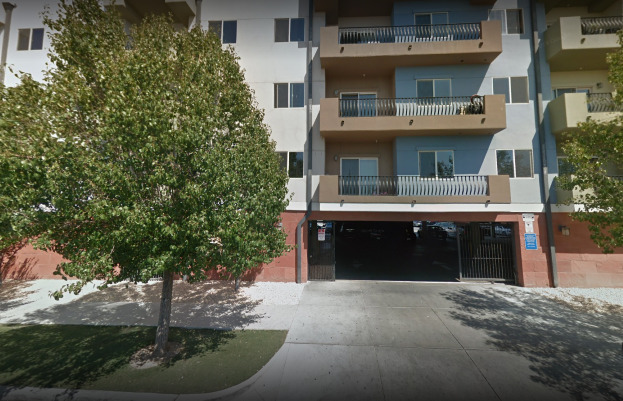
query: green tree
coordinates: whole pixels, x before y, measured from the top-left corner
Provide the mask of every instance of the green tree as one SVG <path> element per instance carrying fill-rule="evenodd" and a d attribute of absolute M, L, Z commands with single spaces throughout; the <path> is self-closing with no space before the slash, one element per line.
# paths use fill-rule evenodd
<path fill-rule="evenodd" d="M 80 279 L 78 283 L 65 286 L 54 295 L 59 298 L 64 291 L 79 292 L 86 282 L 103 279 L 104 286 L 125 280 L 144 281 L 161 274 L 163 281 L 155 354 L 163 354 L 167 343 L 174 275 L 187 276 L 190 281 L 204 280 L 212 269 L 225 269 L 238 278 L 246 269 L 268 262 L 286 250 L 285 234 L 278 224 L 287 204 L 287 181 L 266 125 L 232 51 L 223 49 L 217 36 L 198 29 L 176 31 L 167 16 L 152 16 L 133 28 L 128 36 L 116 12 L 102 9 L 96 0 L 61 0 L 57 15 L 46 14 L 45 22 L 51 31 L 50 67 L 41 84 L 24 77 L 18 87 L 3 88 L 0 108 L 1 182 L 12 184 L 0 189 L 2 245 L 9 244 L 26 235 L 33 237 L 36 247 L 57 252 L 72 262 L 59 265 L 56 274 Z"/>
<path fill-rule="evenodd" d="M 573 219 L 588 223 L 592 240 L 606 253 L 611 253 L 616 248 L 623 246 L 623 182 L 620 177 L 612 176 L 613 172 L 620 171 L 623 166 L 623 133 L 621 129 L 623 117 L 619 115 L 608 122 L 599 122 L 590 119 L 578 125 L 578 130 L 566 133 L 561 148 L 567 159 L 558 179 L 558 185 L 563 189 L 571 191 L 575 189 L 576 195 L 570 202 L 583 205 L 583 209 L 571 213 Z M 610 106 L 612 111 L 623 110 L 623 48 L 608 55 L 609 79 L 618 92 Z M 619 43 L 623 43 L 623 32 L 619 31 Z"/>

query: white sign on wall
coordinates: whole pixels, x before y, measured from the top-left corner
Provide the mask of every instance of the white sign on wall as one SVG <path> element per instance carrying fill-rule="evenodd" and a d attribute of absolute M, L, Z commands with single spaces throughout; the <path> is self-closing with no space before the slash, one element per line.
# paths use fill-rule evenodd
<path fill-rule="evenodd" d="M 529 213 L 525 213 L 521 215 L 525 225 L 525 232 L 530 234 L 534 233 L 534 228 L 533 224 L 534 220 L 534 214 Z"/>

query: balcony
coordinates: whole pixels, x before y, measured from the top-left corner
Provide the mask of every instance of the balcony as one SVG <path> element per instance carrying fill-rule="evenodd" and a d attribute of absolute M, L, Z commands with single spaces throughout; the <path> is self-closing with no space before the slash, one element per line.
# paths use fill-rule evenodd
<path fill-rule="evenodd" d="M 506 128 L 505 99 L 504 95 L 487 95 L 483 97 L 448 97 L 426 98 L 370 99 L 353 100 L 349 99 L 325 98 L 320 100 L 320 134 L 327 139 L 352 140 L 388 140 L 398 136 L 437 135 L 486 135 L 496 133 Z"/>
<path fill-rule="evenodd" d="M 581 18 L 582 17 L 562 17 L 545 32 L 546 55 L 551 71 L 600 70 L 607 69 L 606 55 L 620 48 L 616 32 L 623 27 L 623 17 Z"/>
<path fill-rule="evenodd" d="M 325 176 L 319 176 L 319 193 L 318 200 L 322 203 L 338 203 L 342 202 L 353 203 L 414 203 L 438 204 L 459 203 L 493 203 L 506 204 L 510 203 L 510 188 L 509 177 L 505 175 L 498 176 L 472 175 L 457 175 L 447 178 L 431 178 L 416 176 L 371 176 L 367 177 Z"/>
<path fill-rule="evenodd" d="M 588 117 L 597 122 L 606 122 L 612 120 L 620 114 L 621 110 L 615 103 L 610 93 L 568 93 L 562 95 L 550 102 L 548 107 L 550 116 L 550 126 L 554 134 L 558 135 L 563 132 L 577 130 L 578 123 L 585 122 Z"/>
<path fill-rule="evenodd" d="M 182 25 L 187 28 L 189 27 L 191 20 L 196 14 L 195 0 L 115 0 L 114 5 L 115 9 L 119 12 L 122 18 L 133 23 L 138 23 L 144 17 L 151 14 L 164 14 L 169 13 L 173 16 L 174 22 Z M 113 5 L 113 0 L 105 0 L 104 5 L 108 7 Z"/>
<path fill-rule="evenodd" d="M 320 34 L 320 58 L 322 67 L 331 75 L 386 75 L 392 73 L 396 67 L 408 66 L 470 64 L 489 64 L 502 52 L 501 27 L 499 21 L 484 21 L 480 23 L 468 24 L 405 26 L 350 28 L 340 28 L 336 26 L 322 27 Z"/>
<path fill-rule="evenodd" d="M 578 205 L 586 203 L 585 202 L 586 197 L 591 197 L 595 195 L 595 189 L 591 188 L 583 190 L 580 190 L 579 187 L 576 187 L 572 190 L 568 190 L 562 189 L 556 182 L 556 187 L 557 204 L 569 204 L 573 203 Z M 609 174 L 605 177 L 607 181 L 612 180 L 619 182 L 619 183 L 623 181 L 623 176 L 617 175 L 609 175 Z M 612 185 L 616 185 L 616 183 L 608 183 L 604 186 Z M 608 188 L 604 190 L 608 193 Z"/>

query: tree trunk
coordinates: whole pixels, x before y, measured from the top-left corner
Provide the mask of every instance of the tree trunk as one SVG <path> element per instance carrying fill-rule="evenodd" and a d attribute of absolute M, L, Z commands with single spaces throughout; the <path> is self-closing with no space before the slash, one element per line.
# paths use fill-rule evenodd
<path fill-rule="evenodd" d="M 238 275 L 235 279 L 235 291 L 238 292 L 240 285 L 240 278 Z"/>
<path fill-rule="evenodd" d="M 165 271 L 163 275 L 163 282 L 160 305 L 160 309 L 155 343 L 154 356 L 161 356 L 165 353 L 168 340 L 171 312 L 171 307 L 173 287 L 173 272 Z"/>

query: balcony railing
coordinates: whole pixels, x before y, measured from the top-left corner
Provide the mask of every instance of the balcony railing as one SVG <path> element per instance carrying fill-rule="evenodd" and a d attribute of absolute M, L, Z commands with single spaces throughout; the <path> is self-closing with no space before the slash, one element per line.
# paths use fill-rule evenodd
<path fill-rule="evenodd" d="M 384 196 L 485 196 L 488 192 L 488 177 L 477 175 L 454 175 L 456 176 L 443 178 L 412 176 L 338 176 L 339 195 Z"/>
<path fill-rule="evenodd" d="M 616 33 L 618 31 L 623 28 L 623 17 L 617 16 L 613 16 L 609 17 L 581 18 L 581 29 L 583 35 L 612 34 Z"/>
<path fill-rule="evenodd" d="M 606 112 L 612 112 L 621 111 L 621 107 L 615 103 L 611 93 L 587 93 L 587 107 L 589 113 Z"/>
<path fill-rule="evenodd" d="M 467 23 L 463 24 L 426 25 L 406 26 L 365 27 L 351 28 L 339 28 L 339 44 L 346 44 L 396 43 L 429 42 L 469 40 L 476 40 L 481 38 L 481 30 L 480 23 Z"/>
<path fill-rule="evenodd" d="M 474 114 L 484 114 L 484 108 L 481 96 L 466 97 L 434 97 L 412 98 L 346 99 L 340 99 L 340 117 L 374 117 L 397 116 L 436 116 L 451 115 Z"/>

